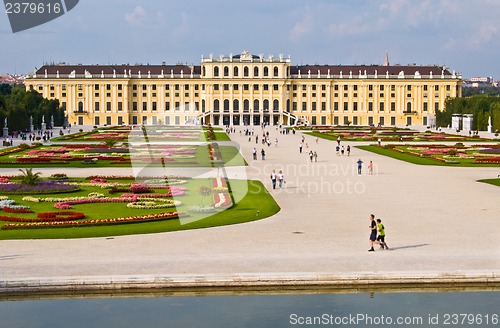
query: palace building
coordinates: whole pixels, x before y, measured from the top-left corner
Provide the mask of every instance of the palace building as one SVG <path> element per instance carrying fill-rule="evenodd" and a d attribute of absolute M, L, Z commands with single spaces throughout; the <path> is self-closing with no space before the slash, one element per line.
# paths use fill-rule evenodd
<path fill-rule="evenodd" d="M 58 99 L 66 114 L 69 123 L 80 125 L 168 124 L 259 125 L 263 123 L 291 125 L 301 124 L 316 125 L 434 125 L 436 110 L 444 110 L 445 100 L 450 97 L 461 97 L 462 76 L 444 67 L 411 65 L 405 66 L 389 65 L 387 54 L 384 65 L 293 65 L 290 58 L 249 54 L 246 50 L 237 55 L 202 58 L 200 66 L 178 65 L 45 65 L 26 78 L 25 83 L 28 90 L 35 90 L 50 99 Z"/>

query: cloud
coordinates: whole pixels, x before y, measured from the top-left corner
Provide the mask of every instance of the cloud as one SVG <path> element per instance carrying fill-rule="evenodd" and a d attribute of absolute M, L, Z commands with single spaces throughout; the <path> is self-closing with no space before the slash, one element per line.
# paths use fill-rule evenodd
<path fill-rule="evenodd" d="M 182 12 L 180 15 L 180 23 L 176 26 L 173 28 L 173 32 L 172 32 L 174 37 L 179 37 L 188 34 L 190 30 L 189 20 L 189 16 L 186 12 Z"/>
<path fill-rule="evenodd" d="M 475 46 L 481 46 L 487 43 L 500 33 L 500 23 L 497 21 L 482 21 L 477 29 L 472 36 L 469 41 L 470 45 Z"/>
<path fill-rule="evenodd" d="M 125 15 L 125 21 L 129 24 L 133 26 L 142 26 L 144 21 L 147 17 L 146 11 L 140 6 L 136 6 L 132 12 Z"/>
<path fill-rule="evenodd" d="M 313 18 L 308 8 L 307 10 L 305 10 L 304 14 L 301 20 L 294 25 L 290 31 L 290 39 L 293 41 L 298 41 L 311 32 L 313 28 Z"/>

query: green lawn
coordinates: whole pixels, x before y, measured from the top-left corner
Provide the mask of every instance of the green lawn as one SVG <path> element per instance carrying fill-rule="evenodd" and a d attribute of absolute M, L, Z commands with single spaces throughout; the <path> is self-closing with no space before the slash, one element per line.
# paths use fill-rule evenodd
<path fill-rule="evenodd" d="M 177 231 L 237 224 L 266 218 L 278 212 L 280 208 L 265 188 L 259 181 L 231 180 L 229 185 L 233 191 L 233 197 L 239 201 L 229 209 L 209 216 L 198 214 L 192 214 L 186 218 L 161 221 L 138 223 L 118 224 L 105 226 L 31 229 L 27 230 L 0 230 L 0 240 L 11 239 L 46 239 L 100 237 Z M 73 205 L 72 211 L 82 212 L 86 215 L 85 219 L 96 219 L 124 217 L 134 215 L 142 215 L 170 211 L 175 209 L 131 209 L 126 207 L 126 203 L 105 203 L 103 204 L 89 204 Z M 194 179 L 183 185 L 187 187 L 189 191 L 185 196 L 174 197 L 183 202 L 176 210 L 180 212 L 188 212 L 188 207 L 192 205 L 200 205 L 202 200 L 197 191 L 200 185 L 211 186 L 211 181 L 207 179 Z M 29 214 L 13 214 L 0 211 L 0 215 L 3 215 L 34 218 L 38 212 L 53 212 L 58 210 L 53 208 L 54 203 L 40 203 L 24 202 L 21 195 L 13 195 L 9 197 L 22 205 L 28 205 L 37 213 Z M 45 196 L 63 197 L 84 196 L 91 192 L 100 192 L 109 197 L 109 190 L 96 187 L 84 187 L 79 191 L 70 193 Z M 214 197 L 205 197 L 204 205 L 210 205 Z M 0 221 L 0 227 L 7 222 Z"/>
<path fill-rule="evenodd" d="M 496 178 L 494 179 L 488 179 L 478 180 L 478 182 L 486 183 L 489 184 L 494 185 L 500 187 L 500 178 Z"/>
<path fill-rule="evenodd" d="M 408 162 L 413 164 L 422 165 L 454 166 L 469 167 L 499 167 L 499 164 L 479 164 L 473 163 L 473 159 L 467 159 L 459 160 L 455 163 L 450 163 L 444 162 L 427 157 L 422 157 L 416 156 L 411 154 L 403 153 L 390 149 L 384 147 L 380 147 L 375 145 L 371 145 L 367 146 L 354 146 L 360 149 L 368 151 L 393 158 L 399 160 Z"/>

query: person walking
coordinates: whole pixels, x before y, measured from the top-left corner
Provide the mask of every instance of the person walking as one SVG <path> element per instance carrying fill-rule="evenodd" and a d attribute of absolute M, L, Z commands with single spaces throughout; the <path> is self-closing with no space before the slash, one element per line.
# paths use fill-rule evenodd
<path fill-rule="evenodd" d="M 317 160 L 318 156 L 316 151 L 314 151 L 313 156 L 314 157 L 314 161 L 317 162 Z"/>
<path fill-rule="evenodd" d="M 350 155 L 351 148 L 350 145 L 347 145 L 347 156 L 351 156 Z"/>
<path fill-rule="evenodd" d="M 262 160 L 265 160 L 265 150 L 263 149 L 262 148 L 261 153 Z"/>
<path fill-rule="evenodd" d="M 378 232 L 377 243 L 380 244 L 381 248 L 382 249 L 386 248 L 385 249 L 389 250 L 389 248 L 386 243 L 385 240 L 385 228 L 381 221 L 381 219 L 377 219 L 377 228 Z"/>
<path fill-rule="evenodd" d="M 302 153 L 303 145 L 303 143 L 299 143 L 299 153 Z"/>
<path fill-rule="evenodd" d="M 369 175 L 372 175 L 373 173 L 373 164 L 371 160 L 368 165 L 368 171 Z"/>
<path fill-rule="evenodd" d="M 340 156 L 340 148 L 337 144 L 336 148 L 336 152 L 337 156 Z"/>
<path fill-rule="evenodd" d="M 370 223 L 369 227 L 370 231 L 369 241 L 370 249 L 367 251 L 371 252 L 375 250 L 374 249 L 373 245 L 377 238 L 377 225 L 375 220 L 375 216 L 374 214 L 370 214 Z"/>
<path fill-rule="evenodd" d="M 273 189 L 276 189 L 277 175 L 275 171 L 276 170 L 273 170 L 270 177 L 271 178 L 272 186 Z"/>
<path fill-rule="evenodd" d="M 345 152 L 345 149 L 343 145 L 341 148 L 341 155 L 343 156 Z"/>
<path fill-rule="evenodd" d="M 314 155 L 312 149 L 309 153 L 310 161 L 313 162 L 313 159 Z"/>
<path fill-rule="evenodd" d="M 363 163 L 361 159 L 360 158 L 357 162 L 358 171 L 358 175 L 360 175 L 362 171 L 362 165 Z"/>
<path fill-rule="evenodd" d="M 337 138 L 337 145 L 340 146 L 341 140 L 340 134 Z"/>
<path fill-rule="evenodd" d="M 257 149 L 254 147 L 252 151 L 253 155 L 253 160 L 257 160 Z"/>
<path fill-rule="evenodd" d="M 280 170 L 278 174 L 279 188 L 282 188 L 283 186 L 284 180 L 284 176 L 282 170 Z"/>

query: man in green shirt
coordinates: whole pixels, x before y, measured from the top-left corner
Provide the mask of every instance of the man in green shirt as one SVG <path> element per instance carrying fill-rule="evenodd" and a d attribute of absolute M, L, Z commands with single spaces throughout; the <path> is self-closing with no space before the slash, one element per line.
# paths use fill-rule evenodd
<path fill-rule="evenodd" d="M 385 242 L 385 228 L 383 224 L 381 223 L 381 219 L 377 219 L 377 228 L 378 232 L 377 243 L 380 244 L 381 248 L 384 249 L 384 247 L 388 250 L 389 248 Z"/>

